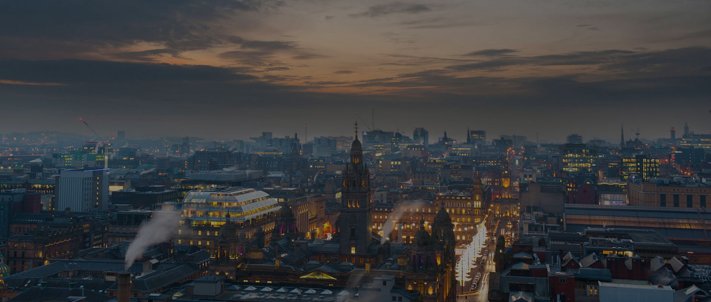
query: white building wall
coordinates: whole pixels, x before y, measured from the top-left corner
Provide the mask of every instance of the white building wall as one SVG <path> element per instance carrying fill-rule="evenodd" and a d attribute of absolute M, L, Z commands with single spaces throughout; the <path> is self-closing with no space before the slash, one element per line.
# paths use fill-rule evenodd
<path fill-rule="evenodd" d="M 599 289 L 600 302 L 674 302 L 674 290 L 667 286 L 660 287 L 652 285 L 636 285 L 600 282 Z"/>
<path fill-rule="evenodd" d="M 57 189 L 58 190 L 57 199 L 57 210 L 62 211 L 68 208 L 74 212 L 89 212 L 99 210 L 106 210 L 108 207 L 108 179 L 107 170 L 65 170 L 60 173 Z"/>

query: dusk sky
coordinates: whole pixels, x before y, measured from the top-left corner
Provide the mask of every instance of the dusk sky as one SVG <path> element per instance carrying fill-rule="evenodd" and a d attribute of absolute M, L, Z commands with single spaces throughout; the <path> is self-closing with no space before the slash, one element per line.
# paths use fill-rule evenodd
<path fill-rule="evenodd" d="M 439 137 L 444 129 L 456 137 L 463 137 L 467 128 L 488 130 L 490 136 L 515 133 L 558 142 L 573 131 L 589 138 L 618 139 L 620 123 L 632 134 L 638 128 L 644 137 L 666 137 L 672 125 L 680 132 L 685 121 L 697 132 L 711 132 L 711 0 L 594 1 L 546 0 L 447 1 L 299 0 L 286 1 L 180 0 L 0 0 L 0 132 L 46 130 L 85 133 L 79 117 L 87 119 L 98 131 L 107 136 L 122 128 L 132 137 L 192 135 L 215 139 L 244 138 L 267 130 L 281 136 L 308 129 L 309 135 L 350 135 L 354 119 L 368 129 L 375 108 L 375 127 L 411 134 L 414 127 L 428 127 L 431 137 Z"/>

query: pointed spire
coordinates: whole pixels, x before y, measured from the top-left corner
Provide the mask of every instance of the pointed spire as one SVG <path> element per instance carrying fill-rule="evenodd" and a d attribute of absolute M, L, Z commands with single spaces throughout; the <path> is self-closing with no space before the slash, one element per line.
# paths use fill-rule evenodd
<path fill-rule="evenodd" d="M 624 128 L 622 123 L 621 126 L 621 131 L 620 144 L 620 148 L 624 148 L 625 144 L 624 133 Z"/>
<path fill-rule="evenodd" d="M 355 121 L 354 126 L 354 139 L 357 140 L 358 140 L 358 125 L 357 121 Z"/>

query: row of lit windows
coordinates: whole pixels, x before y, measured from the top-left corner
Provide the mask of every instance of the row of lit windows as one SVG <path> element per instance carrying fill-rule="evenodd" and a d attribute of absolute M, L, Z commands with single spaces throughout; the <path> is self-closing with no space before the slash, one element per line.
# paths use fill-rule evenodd
<path fill-rule="evenodd" d="M 700 221 L 685 219 L 667 219 L 651 218 L 647 219 L 628 217 L 626 218 L 614 216 L 600 216 L 574 215 L 566 215 L 566 224 L 583 225 L 615 225 L 620 227 L 624 226 L 633 227 L 668 228 L 677 229 L 684 229 L 701 230 L 707 227 L 702 221 Z"/>
<path fill-rule="evenodd" d="M 189 245 L 195 245 L 196 242 L 198 247 L 203 245 L 203 241 L 201 240 L 194 241 L 192 240 L 185 240 L 185 242 Z M 205 245 L 206 246 L 208 247 L 211 246 L 211 241 L 204 241 Z M 179 244 L 183 244 L 184 240 L 180 239 L 178 239 L 177 242 Z"/>
<path fill-rule="evenodd" d="M 183 216 L 193 218 L 203 217 L 210 218 L 225 218 L 226 214 L 230 214 L 231 218 L 246 217 L 255 214 L 262 213 L 276 206 L 270 205 L 269 206 L 261 207 L 253 209 L 247 211 L 237 212 L 225 211 L 221 210 L 217 211 L 201 210 L 187 209 L 183 211 Z"/>

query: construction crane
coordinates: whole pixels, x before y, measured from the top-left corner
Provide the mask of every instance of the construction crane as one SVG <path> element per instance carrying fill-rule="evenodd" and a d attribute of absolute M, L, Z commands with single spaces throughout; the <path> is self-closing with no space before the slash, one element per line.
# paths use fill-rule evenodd
<path fill-rule="evenodd" d="M 83 117 L 78 118 L 85 126 L 88 129 L 93 133 L 97 142 L 96 149 L 97 147 L 97 152 L 99 151 L 100 147 L 103 147 L 104 163 L 104 169 L 108 169 L 108 150 L 107 150 L 109 143 L 104 141 L 97 131 L 95 131 Z"/>
<path fill-rule="evenodd" d="M 95 131 L 83 117 L 80 117 L 79 119 L 86 127 L 87 128 L 93 133 L 97 141 L 102 139 L 101 138 L 100 135 Z"/>

